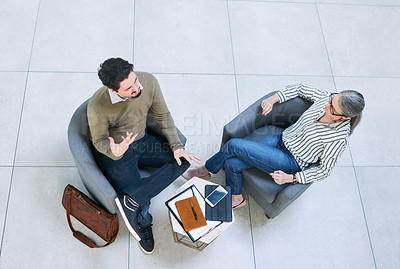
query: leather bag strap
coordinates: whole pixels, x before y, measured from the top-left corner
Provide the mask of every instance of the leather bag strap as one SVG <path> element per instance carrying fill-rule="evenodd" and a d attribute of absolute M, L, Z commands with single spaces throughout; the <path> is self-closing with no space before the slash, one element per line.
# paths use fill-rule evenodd
<path fill-rule="evenodd" d="M 71 206 L 71 194 L 72 193 L 68 192 L 66 198 L 66 214 L 68 223 L 70 228 L 73 233 L 73 236 L 86 245 L 91 248 L 100 248 L 105 247 L 112 243 L 115 239 L 116 235 L 111 238 L 106 244 L 102 246 L 98 246 L 94 241 L 82 233 L 78 231 L 77 231 L 73 228 L 72 223 L 70 218 Z"/>

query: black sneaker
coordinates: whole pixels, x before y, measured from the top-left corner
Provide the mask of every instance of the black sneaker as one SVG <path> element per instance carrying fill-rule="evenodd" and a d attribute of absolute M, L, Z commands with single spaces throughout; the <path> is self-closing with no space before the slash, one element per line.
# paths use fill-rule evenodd
<path fill-rule="evenodd" d="M 138 213 L 138 208 L 133 207 L 133 206 L 128 203 L 128 196 L 126 195 L 118 195 L 118 196 L 115 200 L 117 206 L 129 231 L 136 240 L 140 242 L 141 238 L 139 234 L 139 229 L 138 225 L 136 221 L 136 217 Z"/>
<path fill-rule="evenodd" d="M 141 227 L 139 231 L 140 233 L 141 241 L 139 242 L 138 243 L 143 252 L 147 254 L 151 254 L 153 252 L 154 248 L 154 239 L 152 229 L 152 224 L 149 225 L 149 226 L 142 228 Z"/>

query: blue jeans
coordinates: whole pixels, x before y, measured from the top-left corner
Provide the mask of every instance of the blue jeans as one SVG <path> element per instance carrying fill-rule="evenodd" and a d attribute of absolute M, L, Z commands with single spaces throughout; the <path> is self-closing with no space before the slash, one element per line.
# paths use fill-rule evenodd
<path fill-rule="evenodd" d="M 95 150 L 94 151 L 97 162 L 100 168 L 106 177 L 116 190 L 119 193 L 127 194 L 140 205 L 139 209 L 138 220 L 139 226 L 143 227 L 151 224 L 152 220 L 149 210 L 150 200 L 157 195 L 168 186 L 185 171 L 190 166 L 186 159 L 181 158 L 182 166 L 178 165 L 166 140 L 145 133 L 145 136 L 131 144 L 121 159 L 117 160 L 113 160 L 105 155 Z M 158 168 L 154 173 L 147 177 L 141 177 L 138 169 L 146 167 Z"/>
<path fill-rule="evenodd" d="M 232 188 L 232 195 L 238 195 L 242 193 L 242 171 L 251 168 L 257 168 L 267 173 L 271 173 L 277 170 L 290 174 L 300 171 L 300 168 L 292 155 L 284 145 L 282 139 L 282 135 L 280 132 L 279 134 L 268 136 L 256 142 L 244 139 L 234 138 L 228 141 L 220 150 L 220 151 L 210 158 L 205 165 L 208 171 L 215 174 L 225 165 L 226 184 Z"/>

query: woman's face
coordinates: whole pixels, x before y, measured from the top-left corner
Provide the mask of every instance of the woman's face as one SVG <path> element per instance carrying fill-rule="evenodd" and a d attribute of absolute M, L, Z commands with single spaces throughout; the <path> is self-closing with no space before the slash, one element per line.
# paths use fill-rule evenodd
<path fill-rule="evenodd" d="M 350 117 L 346 117 L 342 115 L 342 111 L 339 104 L 340 94 L 331 94 L 330 100 L 325 107 L 325 111 L 326 115 L 331 121 L 336 122 L 342 121 L 350 119 Z"/>

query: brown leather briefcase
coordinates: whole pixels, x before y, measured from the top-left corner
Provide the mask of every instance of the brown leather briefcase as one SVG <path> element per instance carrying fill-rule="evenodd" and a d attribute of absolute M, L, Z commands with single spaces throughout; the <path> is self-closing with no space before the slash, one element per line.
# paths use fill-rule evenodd
<path fill-rule="evenodd" d="M 62 204 L 66 210 L 67 219 L 70 228 L 73 233 L 74 237 L 91 248 L 97 248 L 104 247 L 114 242 L 117 236 L 119 228 L 119 223 L 117 214 L 111 214 L 109 213 L 98 205 L 90 198 L 71 185 L 67 185 L 63 193 Z M 74 229 L 71 222 L 70 215 L 74 216 L 78 220 L 104 240 L 107 242 L 104 246 L 99 246 L 90 238 L 78 231 Z"/>

